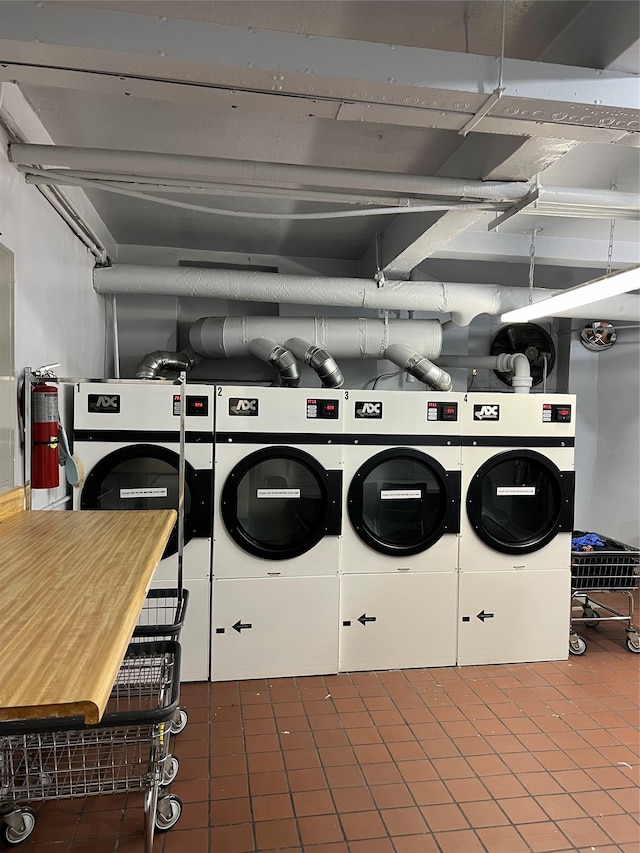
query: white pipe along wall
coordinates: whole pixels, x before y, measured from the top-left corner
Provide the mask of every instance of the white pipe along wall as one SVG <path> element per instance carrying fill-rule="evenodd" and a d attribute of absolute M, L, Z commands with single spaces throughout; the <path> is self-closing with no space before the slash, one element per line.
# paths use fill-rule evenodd
<path fill-rule="evenodd" d="M 530 292 L 533 302 L 548 298 L 562 290 L 475 284 L 426 281 L 385 281 L 384 286 L 371 279 L 342 278 L 217 269 L 159 267 L 143 265 L 116 265 L 94 270 L 94 289 L 99 293 L 163 295 L 229 299 L 288 304 L 324 305 L 389 310 L 428 311 L 450 314 L 452 321 L 459 325 L 467 325 L 479 314 L 497 315 L 528 305 Z M 628 293 L 606 300 L 606 315 L 609 320 L 640 320 L 640 297 Z M 558 315 L 593 320 L 593 306 L 587 305 Z M 605 303 L 598 304 L 598 313 L 604 313 Z"/>

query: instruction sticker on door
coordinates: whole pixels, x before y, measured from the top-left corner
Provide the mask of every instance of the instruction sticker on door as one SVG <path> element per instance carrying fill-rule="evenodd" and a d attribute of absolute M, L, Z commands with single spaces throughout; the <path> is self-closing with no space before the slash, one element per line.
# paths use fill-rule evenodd
<path fill-rule="evenodd" d="M 497 496 L 535 496 L 536 492 L 536 488 L 533 486 L 510 486 L 506 487 L 497 487 L 496 492 Z"/>
<path fill-rule="evenodd" d="M 292 488 L 274 488 L 272 489 L 257 489 L 257 498 L 301 498 L 301 490 Z"/>
<path fill-rule="evenodd" d="M 413 499 L 422 499 L 422 493 L 420 489 L 410 490 L 404 489 L 402 490 L 381 490 L 380 495 L 381 500 L 390 500 Z"/>
<path fill-rule="evenodd" d="M 120 489 L 120 499 L 151 498 L 165 498 L 168 496 L 168 492 L 167 488 L 136 488 L 132 489 Z"/>

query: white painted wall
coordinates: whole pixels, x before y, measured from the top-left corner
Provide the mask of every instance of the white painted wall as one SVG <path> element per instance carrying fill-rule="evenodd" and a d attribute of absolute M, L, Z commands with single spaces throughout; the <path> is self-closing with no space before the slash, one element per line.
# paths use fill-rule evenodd
<path fill-rule="evenodd" d="M 640 336 L 638 327 L 623 327 L 618 329 L 618 341 L 610 350 L 597 353 L 589 351 L 576 340 L 572 342 L 570 366 L 570 392 L 577 394 L 578 415 L 576 441 L 576 528 L 599 533 L 635 547 L 640 547 Z"/>
<path fill-rule="evenodd" d="M 92 286 L 93 257 L 34 186 L 27 185 L 22 176 L 8 161 L 6 153 L 8 137 L 0 126 L 0 241 L 14 254 L 15 292 L 15 370 L 18 378 L 26 366 L 34 367 L 59 361 L 58 375 L 74 377 L 102 377 L 104 373 L 104 297 L 96 294 Z M 65 486 L 56 489 L 36 491 L 33 496 L 33 507 L 38 508 L 55 503 L 66 496 Z M 26 102 L 22 106 L 13 100 L 13 119 L 34 119 Z M 70 385 L 61 396 L 62 419 L 69 426 Z M 23 483 L 21 452 L 16 453 L 16 484 Z"/>

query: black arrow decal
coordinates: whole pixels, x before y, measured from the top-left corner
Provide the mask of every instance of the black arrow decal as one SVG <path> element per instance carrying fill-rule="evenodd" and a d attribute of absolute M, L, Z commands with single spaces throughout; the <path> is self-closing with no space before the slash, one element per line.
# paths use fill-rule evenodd
<path fill-rule="evenodd" d="M 251 623 L 242 624 L 240 619 L 231 627 L 239 633 L 244 629 L 249 629 L 253 628 Z"/>
<path fill-rule="evenodd" d="M 481 620 L 484 624 L 485 619 L 489 619 L 494 618 L 494 614 L 492 613 L 485 613 L 484 608 L 478 615 L 477 613 L 477 618 Z"/>
<path fill-rule="evenodd" d="M 374 622 L 376 621 L 376 617 L 367 617 L 365 612 L 358 619 L 359 622 L 364 626 L 369 622 Z"/>

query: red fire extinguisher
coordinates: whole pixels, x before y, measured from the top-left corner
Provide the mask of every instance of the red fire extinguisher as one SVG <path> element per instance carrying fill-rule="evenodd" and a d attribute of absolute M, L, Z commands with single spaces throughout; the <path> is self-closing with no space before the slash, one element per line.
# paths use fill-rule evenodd
<path fill-rule="evenodd" d="M 32 390 L 32 461 L 31 484 L 32 488 L 53 488 L 59 486 L 59 455 L 58 451 L 59 435 L 58 423 L 59 419 L 57 387 L 40 382 Z"/>

